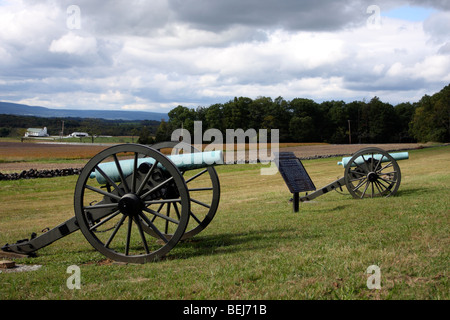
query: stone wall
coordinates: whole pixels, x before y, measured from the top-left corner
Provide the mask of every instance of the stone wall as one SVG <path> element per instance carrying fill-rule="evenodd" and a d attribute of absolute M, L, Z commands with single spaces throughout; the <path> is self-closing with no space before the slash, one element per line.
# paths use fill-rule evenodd
<path fill-rule="evenodd" d="M 29 169 L 31 170 L 25 170 L 19 173 L 14 173 L 4 174 L 0 172 L 0 180 L 16 180 L 23 179 L 46 178 L 59 177 L 63 176 L 78 175 L 81 173 L 82 168 L 69 168 L 65 169 L 43 170 Z"/>

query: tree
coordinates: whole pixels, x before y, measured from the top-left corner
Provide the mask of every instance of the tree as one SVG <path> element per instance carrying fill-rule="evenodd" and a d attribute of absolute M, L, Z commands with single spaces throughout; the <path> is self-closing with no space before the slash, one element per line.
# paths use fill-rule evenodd
<path fill-rule="evenodd" d="M 272 107 L 273 103 L 272 99 L 269 97 L 257 97 L 248 107 L 248 118 L 249 122 L 248 127 L 253 128 L 257 130 L 261 128 L 268 129 L 275 128 L 274 126 L 275 124 L 272 118 L 275 118 L 271 114 Z"/>
<path fill-rule="evenodd" d="M 320 140 L 319 135 L 318 127 L 321 120 L 319 105 L 311 99 L 295 98 L 289 103 L 289 107 L 292 111 L 292 118 L 290 122 L 290 131 L 292 138 L 293 136 L 294 141 L 299 141 L 296 139 L 301 139 L 300 141 L 308 142 L 312 142 L 316 140 Z M 306 127 L 300 129 L 299 125 Z"/>
<path fill-rule="evenodd" d="M 434 108 L 435 115 L 437 127 L 436 133 L 438 137 L 437 141 L 446 142 L 450 141 L 450 90 L 449 90 L 439 98 L 436 102 Z"/>
<path fill-rule="evenodd" d="M 157 130 L 155 136 L 155 142 L 159 142 L 170 141 L 171 139 L 171 132 L 169 124 L 163 119 L 162 118 L 160 125 Z"/>
<path fill-rule="evenodd" d="M 280 141 L 293 141 L 289 131 L 289 123 L 292 116 L 291 112 L 289 110 L 289 103 L 280 96 L 275 99 L 271 109 L 269 112 L 275 119 L 273 128 L 279 129 L 279 135 Z"/>
<path fill-rule="evenodd" d="M 363 103 L 360 115 L 361 114 L 358 131 L 360 142 L 370 143 L 391 142 L 394 140 L 396 127 L 398 122 L 397 117 L 392 105 L 383 102 L 376 96 L 368 103 Z"/>
<path fill-rule="evenodd" d="M 313 142 L 315 135 L 314 126 L 312 117 L 308 116 L 302 117 L 294 116 L 291 120 L 289 124 L 290 133 L 293 138 L 295 142 Z"/>
<path fill-rule="evenodd" d="M 321 119 L 318 130 L 321 138 L 320 141 L 323 141 L 331 143 L 349 143 L 348 130 L 348 122 L 349 118 L 348 116 L 345 102 L 341 101 L 325 101 L 320 104 L 320 113 Z"/>
<path fill-rule="evenodd" d="M 223 125 L 223 105 L 221 104 L 213 104 L 206 110 L 205 115 L 206 124 L 204 124 L 204 128 L 202 129 L 217 129 L 221 131 L 221 132 L 225 132 L 225 128 Z"/>
<path fill-rule="evenodd" d="M 394 110 L 397 115 L 398 122 L 396 125 L 396 136 L 395 141 L 400 143 L 404 142 L 408 142 L 410 143 L 415 141 L 415 140 L 410 133 L 409 126 L 410 122 L 414 115 L 416 107 L 416 105 L 409 102 L 401 103 L 395 106 Z"/>
<path fill-rule="evenodd" d="M 140 134 L 139 130 L 137 128 L 133 128 L 131 131 L 132 137 L 132 141 L 134 144 L 134 138 L 135 136 L 139 136 Z"/>
<path fill-rule="evenodd" d="M 180 105 L 168 112 L 169 120 L 169 126 L 171 131 L 172 131 L 178 128 L 182 128 L 188 130 L 193 136 L 194 128 L 194 123 L 196 115 L 195 110 Z"/>
<path fill-rule="evenodd" d="M 252 103 L 252 99 L 244 97 L 238 97 L 240 98 L 235 97 L 234 100 L 228 102 L 224 104 L 223 109 L 223 119 L 225 128 L 230 129 L 243 129 L 245 132 L 249 127 L 249 120 L 248 115 L 250 107 Z"/>
<path fill-rule="evenodd" d="M 450 85 L 448 85 L 439 92 L 431 96 L 425 95 L 417 104 L 414 115 L 410 124 L 410 133 L 419 141 L 424 142 L 428 141 L 445 142 L 450 141 Z"/>
<path fill-rule="evenodd" d="M 0 127 L 0 137 L 6 137 L 10 134 L 11 130 L 11 128 L 5 127 Z"/>
<path fill-rule="evenodd" d="M 345 106 L 345 113 L 347 117 L 350 122 L 351 132 L 351 139 L 352 143 L 362 143 L 362 136 L 360 135 L 361 117 L 363 107 L 366 103 L 362 101 L 352 101 L 354 102 L 347 103 Z M 347 126 L 348 128 L 348 124 L 347 122 Z"/>
<path fill-rule="evenodd" d="M 154 142 L 154 140 L 152 136 L 151 138 L 150 132 L 147 126 L 144 126 L 141 131 L 139 136 L 138 143 L 141 144 L 153 144 Z"/>

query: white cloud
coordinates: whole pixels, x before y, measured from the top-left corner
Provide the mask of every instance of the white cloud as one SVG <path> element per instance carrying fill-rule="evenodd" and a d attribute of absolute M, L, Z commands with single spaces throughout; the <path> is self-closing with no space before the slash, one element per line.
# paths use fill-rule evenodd
<path fill-rule="evenodd" d="M 425 79 L 428 81 L 432 81 L 436 82 L 443 81 L 450 82 L 450 55 L 432 55 L 434 56 L 427 57 L 422 61 L 415 64 L 412 70 L 412 76 L 416 77 L 416 78 L 420 77 Z"/>
<path fill-rule="evenodd" d="M 396 62 L 390 67 L 386 74 L 391 77 L 406 76 L 411 76 L 410 71 L 409 72 L 402 63 L 398 62 Z"/>
<path fill-rule="evenodd" d="M 93 37 L 82 37 L 72 32 L 71 31 L 57 40 L 53 40 L 50 45 L 49 51 L 55 53 L 65 53 L 78 55 L 95 54 L 97 51 L 97 40 Z"/>
<path fill-rule="evenodd" d="M 60 9 L 54 6 L 50 6 L 44 3 L 35 2 L 31 3 L 28 1 L 24 2 L 20 1 L 11 1 L 6 6 L 0 7 L 0 39 L 3 41 L 14 44 L 33 45 L 41 41 L 45 40 L 48 35 L 55 32 L 54 27 L 56 21 L 60 20 L 61 14 Z"/>
<path fill-rule="evenodd" d="M 385 69 L 385 65 L 382 63 L 380 64 L 378 64 L 373 67 L 373 69 L 372 69 L 375 74 L 378 75 L 382 74 Z"/>
<path fill-rule="evenodd" d="M 445 4 L 434 5 L 435 11 L 424 21 L 412 21 L 382 16 L 380 28 L 373 30 L 366 25 L 368 15 L 365 10 L 373 1 L 343 1 L 328 2 L 287 0 L 282 2 L 271 0 L 246 1 L 189 1 L 161 0 L 148 2 L 134 1 L 105 2 L 81 0 L 77 3 L 81 10 L 81 30 L 69 30 L 66 25 L 67 9 L 72 1 L 11 1 L 0 8 L 0 100 L 28 101 L 45 106 L 137 110 L 157 110 L 165 112 L 178 105 L 195 106 L 227 101 L 235 96 L 266 96 L 286 98 L 307 97 L 318 101 L 335 99 L 354 100 L 375 95 L 392 103 L 408 100 L 419 94 L 432 94 L 450 82 L 449 11 L 444 11 Z M 379 0 L 378 4 L 382 12 L 405 4 L 424 5 L 429 1 Z"/>
<path fill-rule="evenodd" d="M 106 102 L 109 103 L 120 103 L 124 101 L 124 96 L 121 92 L 117 90 L 113 91 L 114 90 L 109 90 L 107 91 L 109 92 L 100 94 L 100 101 Z"/>
<path fill-rule="evenodd" d="M 149 104 L 141 104 L 138 103 L 134 104 L 129 104 L 125 105 L 120 109 L 125 110 L 131 110 L 135 111 L 142 110 L 142 111 L 149 110 Z"/>

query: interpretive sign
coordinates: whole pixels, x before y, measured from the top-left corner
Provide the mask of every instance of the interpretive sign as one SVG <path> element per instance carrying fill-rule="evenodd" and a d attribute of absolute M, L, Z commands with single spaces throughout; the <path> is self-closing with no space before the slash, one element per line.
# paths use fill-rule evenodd
<path fill-rule="evenodd" d="M 294 212 L 298 212 L 299 198 L 299 192 L 303 192 L 312 191 L 316 190 L 314 184 L 310 178 L 303 165 L 293 152 L 282 152 L 278 153 L 275 153 L 275 162 L 284 180 L 290 191 L 294 196 L 293 200 Z"/>

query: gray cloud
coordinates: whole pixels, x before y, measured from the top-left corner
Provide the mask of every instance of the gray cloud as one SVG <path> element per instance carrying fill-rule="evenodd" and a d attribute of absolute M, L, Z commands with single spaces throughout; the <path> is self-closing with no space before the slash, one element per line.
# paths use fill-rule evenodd
<path fill-rule="evenodd" d="M 424 25 L 423 27 L 425 32 L 427 32 L 431 36 L 430 40 L 436 43 L 445 43 L 450 40 L 450 32 L 449 34 L 450 26 L 450 11 L 445 12 L 439 12 L 432 14 L 429 18 L 424 21 Z"/>
<path fill-rule="evenodd" d="M 450 3 L 445 0 L 438 1 L 420 0 L 407 1 L 403 0 L 390 1 L 384 0 L 340 0 L 334 1 L 300 0 L 268 0 L 264 1 L 258 0 L 229 0 L 225 1 L 203 0 L 168 0 L 170 9 L 178 20 L 188 23 L 197 28 L 219 31 L 229 28 L 234 25 L 244 25 L 256 28 L 282 28 L 292 30 L 315 31 L 335 31 L 345 28 L 360 26 L 365 23 L 368 17 L 367 8 L 372 5 L 376 5 L 385 11 L 400 6 L 409 5 L 435 8 L 441 10 L 450 10 Z"/>
<path fill-rule="evenodd" d="M 127 35 L 146 36 L 152 33 L 159 28 L 163 28 L 169 22 L 170 12 L 166 0 L 161 0 L 143 1 L 137 0 L 101 1 L 79 0 L 75 2 L 71 0 L 64 0 L 51 3 L 63 12 L 65 17 L 67 17 L 66 10 L 70 5 L 76 5 L 80 9 L 81 15 L 81 23 L 82 29 L 101 36 Z M 43 3 L 48 1 L 39 1 Z"/>
<path fill-rule="evenodd" d="M 447 0 L 410 0 L 408 1 L 404 1 L 412 6 L 428 7 L 433 8 L 440 10 L 450 11 L 450 2 Z"/>
<path fill-rule="evenodd" d="M 276 27 L 297 30 L 335 30 L 356 23 L 360 23 L 365 20 L 364 11 L 367 7 L 359 1 L 317 1 L 309 0 L 305 1 L 291 0 L 270 0 L 266 1 L 252 0 L 243 1 L 239 0 L 220 1 L 198 0 L 169 0 L 170 7 L 178 19 L 199 28 L 214 30 L 222 30 L 237 24 L 251 26 L 258 28 L 271 28 Z"/>
<path fill-rule="evenodd" d="M 438 53 L 441 54 L 450 54 L 450 42 L 445 43 L 443 46 L 442 45 L 439 49 Z"/>
<path fill-rule="evenodd" d="M 71 30 L 66 26 L 68 6 L 73 4 L 73 0 L 53 1 L 12 1 L 10 9 L 0 6 L 0 100 L 71 107 L 90 108 L 134 108 L 166 111 L 178 104 L 205 105 L 223 101 L 237 95 L 253 97 L 264 95 L 283 96 L 288 99 L 303 96 L 318 100 L 337 99 L 350 100 L 372 95 L 385 96 L 394 101 L 401 101 L 402 96 L 411 98 L 411 91 L 420 92 L 438 89 L 449 82 L 450 66 L 448 29 L 449 1 L 403 0 L 392 1 L 382 0 L 321 1 L 305 0 L 202 0 L 96 1 L 80 0 L 76 2 L 81 11 L 81 29 Z M 407 4 L 434 8 L 438 10 L 422 23 L 386 20 L 380 30 L 369 30 L 366 25 L 369 15 L 366 10 L 373 3 L 385 11 Z"/>

